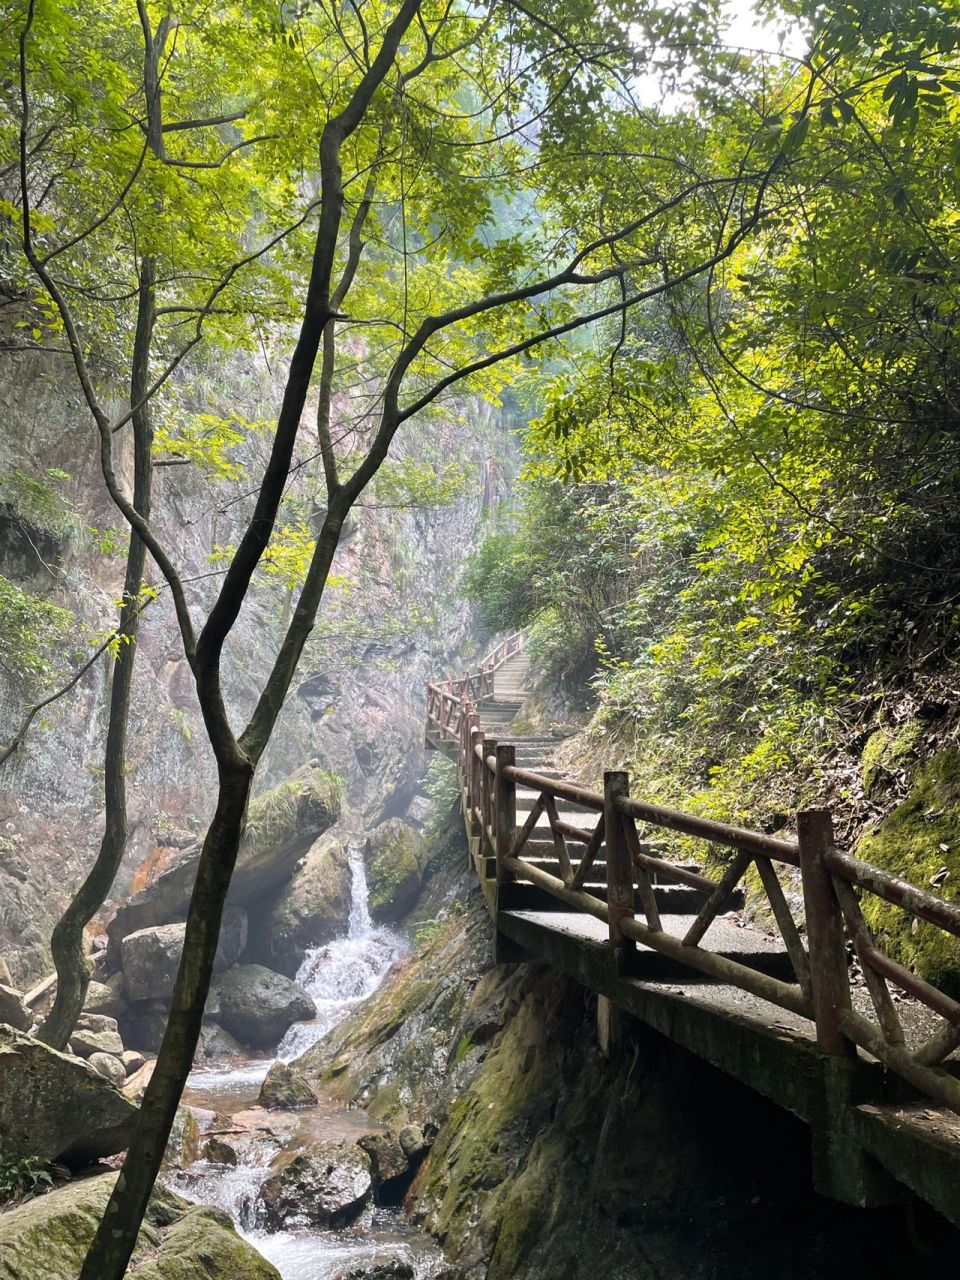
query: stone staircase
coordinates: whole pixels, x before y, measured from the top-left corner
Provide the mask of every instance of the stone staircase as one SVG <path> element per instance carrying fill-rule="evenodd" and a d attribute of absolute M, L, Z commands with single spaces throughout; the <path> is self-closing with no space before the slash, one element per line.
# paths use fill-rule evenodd
<path fill-rule="evenodd" d="M 478 709 L 484 736 L 514 746 L 517 767 L 552 778 L 560 777 L 554 754 L 564 739 L 543 734 L 518 736 L 510 730 L 524 703 L 527 691 L 528 655 L 522 651 L 506 660 L 495 673 L 494 696 L 485 700 Z M 704 946 L 773 976 L 792 977 L 792 968 L 782 944 L 753 929 L 745 929 L 739 919 L 730 915 L 716 919 L 705 936 Z M 567 910 L 564 903 L 529 881 L 518 880 L 499 886 L 499 909 L 532 921 L 547 918 L 551 927 L 569 927 L 606 937 L 597 920 Z M 683 935 L 706 901 L 705 890 L 654 878 L 654 894 L 665 930 Z M 539 818 L 524 852 L 524 859 L 556 876 L 562 875 L 546 813 Z M 641 977 L 659 980 L 682 980 L 690 976 L 683 967 L 649 948 L 638 947 L 633 970 Z M 601 845 L 583 888 L 585 892 L 601 900 L 607 899 L 605 845 Z M 556 808 L 561 821 L 590 833 L 596 824 L 597 814 L 560 799 Z M 537 799 L 539 791 L 519 785 L 516 792 L 517 824 L 522 825 Z M 735 913 L 743 904 L 743 893 L 738 888 L 723 905 L 726 913 Z M 585 846 L 569 839 L 566 844 L 574 869 Z M 484 869 L 488 879 L 496 879 L 495 859 L 487 856 Z M 701 868 L 695 863 L 678 864 L 695 873 Z M 635 905 L 638 915 L 643 913 L 638 891 Z"/>

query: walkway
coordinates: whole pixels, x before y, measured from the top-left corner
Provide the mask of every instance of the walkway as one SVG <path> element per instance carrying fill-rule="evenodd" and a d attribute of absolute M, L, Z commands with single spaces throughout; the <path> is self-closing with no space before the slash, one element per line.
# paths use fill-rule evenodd
<path fill-rule="evenodd" d="M 960 1004 L 903 969 L 879 950 L 860 913 L 859 894 L 874 891 L 926 921 L 960 936 L 960 909 L 834 849 L 829 814 L 815 810 L 799 815 L 796 842 L 734 828 L 630 798 L 626 774 L 607 772 L 602 795 L 563 778 L 555 765 L 556 738 L 510 733 L 524 700 L 528 661 L 519 636 L 500 644 L 473 673 L 428 686 L 427 741 L 459 763 L 464 817 L 473 862 L 496 928 L 498 960 L 538 959 L 571 975 L 598 994 L 598 1032 L 604 1049 L 617 1034 L 619 1009 L 631 1014 L 809 1123 L 816 1185 L 824 1194 L 861 1206 L 895 1203 L 909 1188 L 960 1227 Z M 733 850 L 722 876 L 710 879 L 697 863 L 669 857 L 677 835 Z M 742 879 L 752 866 L 766 895 L 778 931 L 768 933 L 744 920 Z M 857 952 L 863 977 L 856 981 L 848 967 L 847 939 Z M 805 937 L 788 903 L 802 890 Z"/>

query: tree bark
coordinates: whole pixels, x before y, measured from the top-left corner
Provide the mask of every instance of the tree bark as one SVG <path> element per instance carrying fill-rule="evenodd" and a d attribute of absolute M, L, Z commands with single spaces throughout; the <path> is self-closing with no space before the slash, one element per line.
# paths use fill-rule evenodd
<path fill-rule="evenodd" d="M 238 753 L 231 765 L 219 768 L 217 808 L 203 845 L 187 919 L 183 950 L 172 1002 L 171 1013 L 152 1078 L 145 1093 L 136 1130 L 107 1210 L 99 1225 L 78 1280 L 122 1280 L 162 1161 L 168 1137 L 192 1063 L 212 974 L 226 895 L 236 860 L 254 773 L 253 764 Z"/>
<path fill-rule="evenodd" d="M 139 536 L 131 530 L 126 562 L 122 609 L 118 630 L 119 644 L 112 674 L 109 715 L 104 760 L 104 833 L 95 862 L 54 928 L 50 945 L 57 974 L 57 991 L 53 1007 L 38 1032 L 38 1037 L 56 1049 L 65 1049 L 82 1010 L 91 975 L 90 965 L 84 954 L 84 930 L 108 897 L 125 851 L 127 834 L 126 788 L 127 738 L 131 690 L 136 660 L 139 623 L 139 596 L 143 579 L 146 548 Z M 149 257 L 141 265 L 138 299 L 138 311 L 130 393 L 132 405 L 139 405 L 132 418 L 134 445 L 134 507 L 145 520 L 150 519 L 153 475 L 152 454 L 153 432 L 148 403 L 142 403 L 149 380 L 149 356 L 155 322 L 155 266 Z"/>

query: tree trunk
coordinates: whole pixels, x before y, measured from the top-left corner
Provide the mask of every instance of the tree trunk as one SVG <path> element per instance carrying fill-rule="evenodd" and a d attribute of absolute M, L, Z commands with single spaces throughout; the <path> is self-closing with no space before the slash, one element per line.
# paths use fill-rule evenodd
<path fill-rule="evenodd" d="M 131 690 L 136 659 L 141 590 L 146 548 L 139 536 L 131 530 L 127 556 L 117 656 L 114 663 L 104 763 L 105 777 L 105 830 L 95 863 L 55 926 L 50 944 L 57 975 L 57 991 L 54 1003 L 37 1036 L 56 1049 L 65 1049 L 81 1012 L 91 976 L 90 967 L 84 953 L 84 928 L 102 907 L 112 887 L 124 853 L 127 834 L 126 799 L 126 748 Z M 133 407 L 143 401 L 149 385 L 149 355 L 155 321 L 155 270 L 153 260 L 148 258 L 141 265 L 136 333 L 130 392 Z M 134 459 L 133 505 L 146 521 L 150 517 L 153 473 L 152 454 L 153 432 L 148 408 L 145 403 L 133 413 Z"/>
<path fill-rule="evenodd" d="M 146 1090 L 136 1131 L 110 1202 L 85 1259 L 79 1280 L 122 1280 L 137 1239 L 138 1232 L 164 1153 L 168 1136 L 193 1061 L 218 944 L 224 903 L 238 852 L 254 770 L 252 764 L 239 757 L 228 767 L 220 767 L 217 809 L 203 845 L 187 919 L 183 950 L 169 1019 L 153 1075 Z"/>

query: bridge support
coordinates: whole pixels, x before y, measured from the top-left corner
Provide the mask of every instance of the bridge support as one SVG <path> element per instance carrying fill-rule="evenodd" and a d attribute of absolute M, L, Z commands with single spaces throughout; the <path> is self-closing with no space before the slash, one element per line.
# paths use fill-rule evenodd
<path fill-rule="evenodd" d="M 909 1198 L 909 1192 L 864 1150 L 853 1128 L 854 1109 L 858 1101 L 857 1068 L 853 1061 L 844 1057 L 826 1056 L 822 1059 L 823 1087 L 817 1111 L 810 1119 L 812 1172 L 814 1186 L 820 1194 L 856 1207 L 877 1207 L 906 1202 Z"/>

